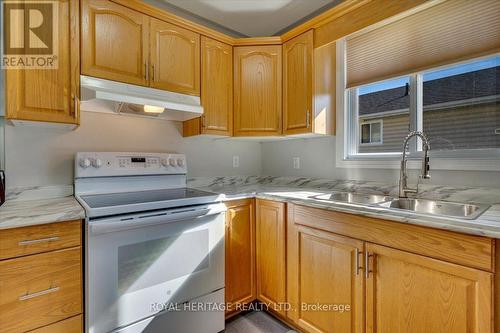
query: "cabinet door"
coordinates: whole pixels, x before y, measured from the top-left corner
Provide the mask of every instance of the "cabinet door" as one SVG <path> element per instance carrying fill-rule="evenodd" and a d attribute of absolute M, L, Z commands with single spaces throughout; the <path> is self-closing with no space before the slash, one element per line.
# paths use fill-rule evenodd
<path fill-rule="evenodd" d="M 286 248 L 285 203 L 258 199 L 256 207 L 257 216 L 256 231 L 257 298 L 261 301 L 269 305 L 271 310 L 274 310 L 281 315 L 285 315 L 283 304 L 286 300 L 286 273 L 285 269 L 286 265 Z"/>
<path fill-rule="evenodd" d="M 200 35 L 196 33 L 162 21 L 151 18 L 151 53 L 152 71 L 151 86 L 155 88 L 186 94 L 195 95 L 200 96 Z"/>
<path fill-rule="evenodd" d="M 366 281 L 366 302 L 367 332 L 436 333 L 443 332 L 477 332 L 492 332 L 492 274 L 482 271 L 421 256 L 373 244 L 366 244 L 367 252 L 371 255 L 369 267 L 371 271 Z"/>
<path fill-rule="evenodd" d="M 288 317 L 306 332 L 332 332 L 364 332 L 364 302 L 364 277 L 362 267 L 363 241 L 345 237 L 303 226 L 293 224 L 289 220 L 287 252 L 288 271 L 287 290 L 288 300 L 292 308 L 288 313 Z M 314 306 L 319 305 L 326 307 L 321 309 Z"/>
<path fill-rule="evenodd" d="M 280 45 L 273 45 L 269 46 L 260 46 L 234 47 L 234 136 L 262 136 L 281 135 L 282 93 L 281 81 L 282 71 L 282 51 Z"/>
<path fill-rule="evenodd" d="M 225 313 L 228 314 L 238 310 L 239 305 L 249 303 L 256 299 L 255 272 L 255 207 L 253 198 L 252 199 L 242 200 L 231 201 L 226 204 L 228 209 L 226 213 L 226 234 L 225 241 L 226 249 L 225 260 L 226 264 L 225 271 L 225 296 L 227 304 L 231 304 L 231 308 Z"/>
<path fill-rule="evenodd" d="M 147 68 L 148 70 L 149 17 L 140 13 L 109 1 L 99 0 L 82 0 L 82 74 L 121 82 L 139 85 L 148 85 Z"/>
<path fill-rule="evenodd" d="M 202 90 L 201 99 L 204 110 L 201 127 L 204 134 L 217 134 L 230 136 L 232 132 L 233 84 L 232 65 L 233 59 L 232 46 L 202 36 Z"/>
<path fill-rule="evenodd" d="M 58 1 L 58 18 L 58 69 L 11 69 L 5 70 L 6 90 L 6 116 L 10 119 L 75 124 L 79 124 L 79 77 L 80 73 L 79 50 L 79 1 Z"/>
<path fill-rule="evenodd" d="M 283 130 L 284 134 L 298 134 L 311 132 L 312 128 L 311 124 L 313 105 L 312 93 L 313 87 L 313 31 L 311 30 L 286 42 L 283 46 L 283 97 L 283 112 L 284 116 L 283 121 Z"/>

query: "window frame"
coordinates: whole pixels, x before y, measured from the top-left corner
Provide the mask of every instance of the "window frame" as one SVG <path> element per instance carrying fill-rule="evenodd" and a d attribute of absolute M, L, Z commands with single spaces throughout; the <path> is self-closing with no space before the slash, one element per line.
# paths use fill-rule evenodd
<path fill-rule="evenodd" d="M 346 51 L 344 38 L 336 42 L 336 56 L 337 60 L 336 67 L 336 104 L 337 114 L 336 167 L 380 168 L 399 169 L 402 152 L 384 153 L 358 153 L 357 147 L 360 140 L 359 135 L 360 127 L 357 123 L 358 118 L 357 109 L 357 96 L 353 92 L 356 88 L 346 89 Z M 469 149 L 446 151 L 432 151 L 432 145 L 429 154 L 431 161 L 431 168 L 441 170 L 500 171 L 500 148 Z M 423 112 L 419 111 L 423 109 L 423 75 L 427 73 L 496 56 L 500 56 L 499 52 L 480 57 L 457 62 L 402 76 L 389 78 L 391 80 L 403 77 L 410 77 L 410 95 L 417 98 L 410 98 L 410 131 L 423 129 Z M 414 139 L 410 142 L 408 155 L 410 160 L 408 164 L 408 168 L 417 169 L 421 166 L 420 159 L 423 155 L 421 139 Z M 404 138 L 401 138 L 402 146 Z"/>

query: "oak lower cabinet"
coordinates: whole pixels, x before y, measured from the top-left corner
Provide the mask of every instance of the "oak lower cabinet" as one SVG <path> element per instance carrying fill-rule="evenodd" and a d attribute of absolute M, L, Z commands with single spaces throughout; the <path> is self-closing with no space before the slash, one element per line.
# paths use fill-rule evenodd
<path fill-rule="evenodd" d="M 82 249 L 81 245 L 82 237 L 82 228 L 81 221 L 69 221 L 42 225 L 0 230 L 0 333 L 18 333 L 22 332 L 53 333 L 78 333 L 83 331 L 83 306 Z"/>
<path fill-rule="evenodd" d="M 282 129 L 282 45 L 267 45 L 265 46 L 246 46 L 234 47 L 234 136 L 266 136 L 281 135 Z"/>
<path fill-rule="evenodd" d="M 83 333 L 83 315 L 79 315 L 74 317 L 40 328 L 28 332 L 30 333 Z"/>
<path fill-rule="evenodd" d="M 255 199 L 244 199 L 226 202 L 227 211 L 226 216 L 225 251 L 225 301 L 229 308 L 226 310 L 226 316 L 239 312 L 243 305 L 250 303 L 256 298 L 255 251 Z"/>
<path fill-rule="evenodd" d="M 233 49 L 230 45 L 202 36 L 201 41 L 201 102 L 204 112 L 202 117 L 189 120 L 183 123 L 183 137 L 205 134 L 212 135 L 232 136 L 233 120 Z"/>
<path fill-rule="evenodd" d="M 6 118 L 15 121 L 30 121 L 59 123 L 75 125 L 79 124 L 80 71 L 80 57 L 79 52 L 80 48 L 79 31 L 79 2 L 75 0 L 61 0 L 53 3 L 58 6 L 57 39 L 57 69 L 5 69 L 5 78 Z M 42 35 L 48 32 L 41 30 Z"/>
<path fill-rule="evenodd" d="M 495 264 L 495 240 L 445 231 L 292 204 L 288 204 L 287 245 L 287 297 L 292 307 L 287 313 L 288 319 L 305 332 L 428 333 L 448 333 L 452 332 L 489 333 L 493 332 L 493 314 L 494 292 L 500 293 L 492 288 L 495 281 L 499 285 L 499 271 Z M 349 305 L 349 311 L 341 312 L 340 306 Z"/>
<path fill-rule="evenodd" d="M 344 333 L 364 331 L 364 276 L 360 261 L 364 245 L 362 241 L 307 227 L 289 224 L 288 234 L 287 295 L 291 308 L 287 315 L 297 326 L 306 332 Z"/>
<path fill-rule="evenodd" d="M 260 199 L 256 200 L 256 256 L 257 290 L 257 299 L 269 306 L 269 309 L 283 316 L 286 315 L 286 309 L 284 305 L 286 301 L 286 203 Z"/>
<path fill-rule="evenodd" d="M 407 333 L 428 332 L 438 333 L 453 332 L 492 332 L 492 293 L 493 275 L 490 273 L 378 245 L 367 243 L 366 248 L 369 259 L 369 273 L 366 283 L 366 332 L 403 332 Z"/>

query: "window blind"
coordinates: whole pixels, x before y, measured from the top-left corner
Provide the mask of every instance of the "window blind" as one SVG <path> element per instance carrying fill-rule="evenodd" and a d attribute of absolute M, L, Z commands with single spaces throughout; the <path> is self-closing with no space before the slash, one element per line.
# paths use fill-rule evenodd
<path fill-rule="evenodd" d="M 429 68 L 500 51 L 500 0 L 448 0 L 401 19 L 360 35 L 354 36 L 346 41 L 347 86 L 352 87 L 423 70 Z"/>

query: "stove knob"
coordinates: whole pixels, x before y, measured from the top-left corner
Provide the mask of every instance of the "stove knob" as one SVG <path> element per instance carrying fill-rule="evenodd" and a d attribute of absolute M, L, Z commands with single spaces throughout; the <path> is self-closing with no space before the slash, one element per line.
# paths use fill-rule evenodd
<path fill-rule="evenodd" d="M 90 159 L 86 158 L 82 158 L 81 160 L 80 158 L 79 164 L 81 167 L 85 169 L 86 168 L 90 166 L 91 164 L 91 163 Z"/>
<path fill-rule="evenodd" d="M 169 164 L 171 167 L 175 167 L 176 166 L 176 162 L 175 159 L 171 158 L 169 160 Z"/>
<path fill-rule="evenodd" d="M 161 166 L 166 167 L 168 167 L 168 161 L 165 159 L 161 159 L 160 162 Z"/>
<path fill-rule="evenodd" d="M 183 167 L 184 165 L 184 160 L 182 159 L 177 159 L 177 164 L 179 167 Z"/>
<path fill-rule="evenodd" d="M 94 158 L 96 159 L 93 159 L 91 163 L 94 168 L 100 168 L 102 165 L 102 160 L 98 158 Z"/>

